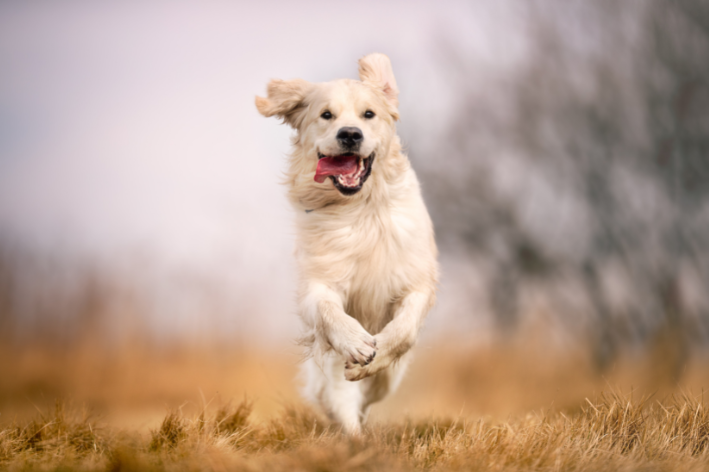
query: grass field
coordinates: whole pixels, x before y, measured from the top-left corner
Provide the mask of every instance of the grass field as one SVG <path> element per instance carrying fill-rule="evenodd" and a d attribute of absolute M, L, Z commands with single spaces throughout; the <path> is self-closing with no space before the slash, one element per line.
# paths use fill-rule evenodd
<path fill-rule="evenodd" d="M 296 370 L 299 359 L 297 350 L 265 351 L 208 346 L 139 346 L 105 349 L 89 344 L 49 348 L 33 346 L 2 348 L 0 360 L 0 470 L 272 470 L 276 471 L 445 470 L 709 470 L 709 416 L 701 388 L 707 381 L 706 363 L 697 357 L 687 361 L 679 380 L 662 371 L 668 352 L 661 350 L 646 356 L 627 355 L 609 371 L 600 375 L 580 352 L 557 351 L 532 343 L 473 349 L 430 341 L 417 347 L 417 358 L 399 392 L 374 409 L 364 435 L 350 439 L 298 400 Z"/>

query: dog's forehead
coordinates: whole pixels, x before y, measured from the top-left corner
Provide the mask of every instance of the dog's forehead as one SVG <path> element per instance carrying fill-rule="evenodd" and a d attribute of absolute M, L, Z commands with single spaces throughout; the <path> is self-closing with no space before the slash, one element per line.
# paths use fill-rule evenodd
<path fill-rule="evenodd" d="M 356 107 L 368 104 L 376 104 L 378 97 L 372 88 L 359 81 L 348 79 L 342 79 L 320 84 L 319 98 L 333 108 L 341 108 Z"/>

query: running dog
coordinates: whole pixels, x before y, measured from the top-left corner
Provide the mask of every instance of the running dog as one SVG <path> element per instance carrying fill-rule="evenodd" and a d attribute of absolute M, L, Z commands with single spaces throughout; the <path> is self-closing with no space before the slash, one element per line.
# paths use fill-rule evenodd
<path fill-rule="evenodd" d="M 304 80 L 271 80 L 267 88 L 267 97 L 256 97 L 256 107 L 263 116 L 280 118 L 295 130 L 286 181 L 289 199 L 296 212 L 296 257 L 300 274 L 299 313 L 306 327 L 305 343 L 311 354 L 304 364 L 306 397 L 321 408 L 349 434 L 358 434 L 372 404 L 382 399 L 399 385 L 425 318 L 435 301 L 438 278 L 437 251 L 432 223 L 422 198 L 418 181 L 396 133 L 399 93 L 389 58 L 382 54 L 371 54 L 359 60 L 359 80 L 344 79 L 323 83 L 311 83 Z"/>

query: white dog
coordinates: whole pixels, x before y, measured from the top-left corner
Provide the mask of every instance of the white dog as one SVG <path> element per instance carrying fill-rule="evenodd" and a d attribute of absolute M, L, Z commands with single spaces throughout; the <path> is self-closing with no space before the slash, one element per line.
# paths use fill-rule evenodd
<path fill-rule="evenodd" d="M 437 253 L 432 224 L 421 196 L 419 184 L 407 158 L 402 152 L 395 124 L 398 119 L 398 90 L 388 57 L 382 54 L 371 54 L 359 60 L 360 81 L 345 79 L 316 84 L 301 80 L 272 80 L 268 85 L 268 98 L 256 97 L 256 105 L 261 115 L 279 117 L 296 130 L 287 178 L 290 200 L 296 211 L 297 239 L 296 256 L 300 270 L 299 313 L 308 330 L 305 338 L 312 354 L 305 364 L 306 383 L 305 394 L 349 433 L 358 434 L 371 404 L 384 398 L 399 383 L 425 317 L 434 303 L 438 276 Z"/>

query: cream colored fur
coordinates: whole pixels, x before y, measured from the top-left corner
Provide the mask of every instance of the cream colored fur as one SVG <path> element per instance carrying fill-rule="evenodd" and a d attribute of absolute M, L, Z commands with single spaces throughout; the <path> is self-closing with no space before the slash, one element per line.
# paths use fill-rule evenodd
<path fill-rule="evenodd" d="M 398 91 L 388 56 L 372 53 L 359 61 L 360 81 L 345 79 L 316 84 L 297 79 L 289 81 L 273 80 L 268 84 L 268 98 L 256 97 L 256 105 L 262 115 L 280 117 L 296 130 L 287 178 L 290 200 L 296 211 L 297 240 L 296 256 L 300 272 L 299 312 L 307 330 L 306 341 L 312 354 L 304 366 L 306 377 L 305 395 L 350 433 L 358 433 L 372 403 L 380 400 L 399 383 L 425 317 L 434 303 L 438 276 L 437 253 L 432 224 L 421 196 L 419 184 L 408 159 L 402 152 L 395 124 L 398 119 Z M 350 196 L 341 195 L 329 178 L 320 183 L 313 181 L 319 154 L 334 155 L 338 152 L 337 131 L 344 126 L 359 127 L 364 134 L 361 155 L 375 154 L 371 174 L 359 192 Z M 325 110 L 332 112 L 333 119 L 326 120 L 320 117 Z M 371 120 L 363 116 L 368 109 L 376 114 Z"/>

